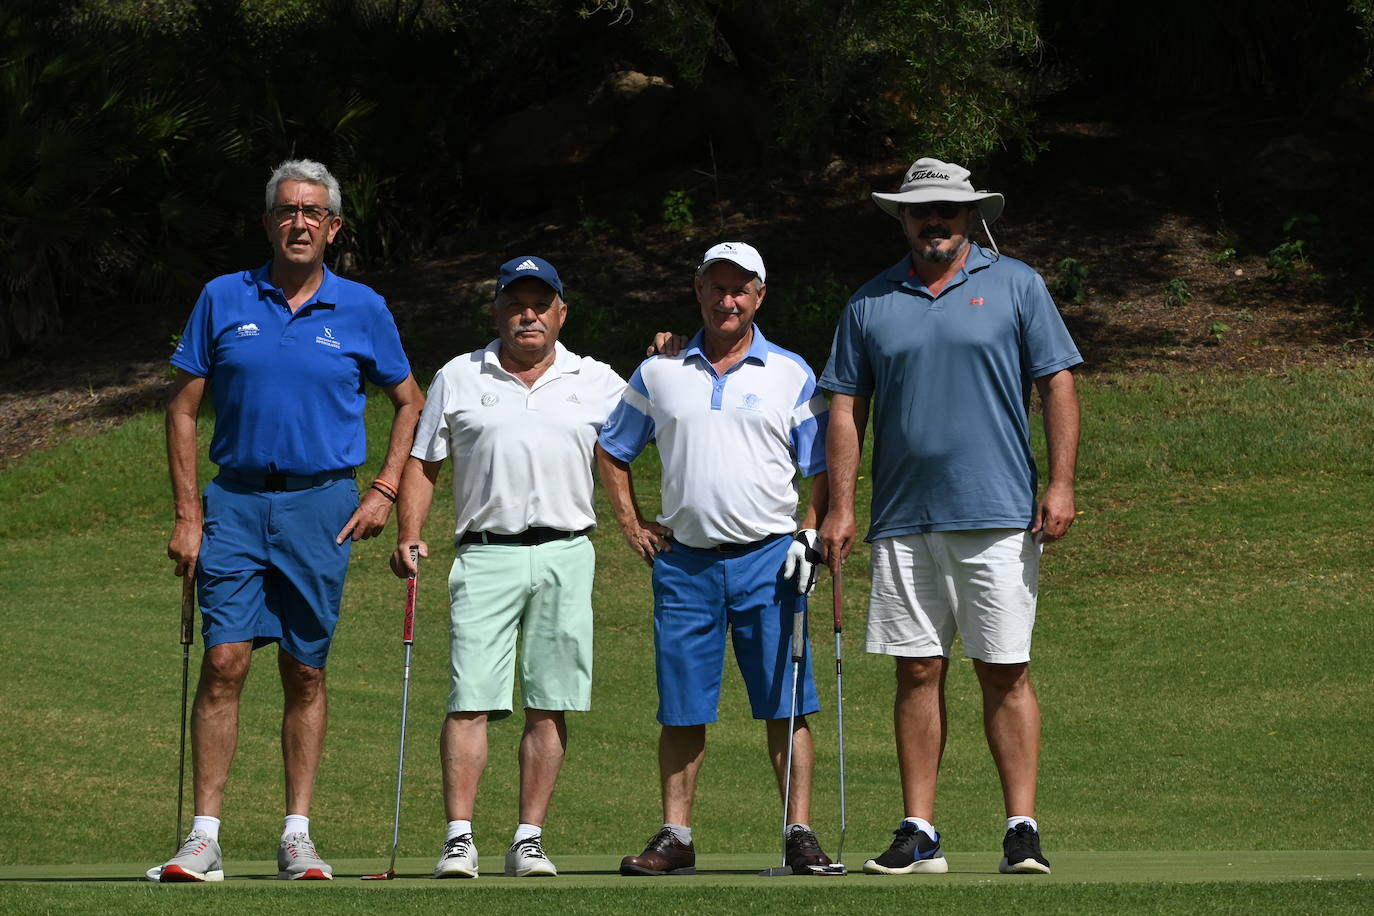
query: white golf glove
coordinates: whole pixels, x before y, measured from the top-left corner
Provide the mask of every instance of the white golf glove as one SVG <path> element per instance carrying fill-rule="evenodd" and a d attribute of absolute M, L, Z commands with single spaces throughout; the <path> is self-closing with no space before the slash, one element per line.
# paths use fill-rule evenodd
<path fill-rule="evenodd" d="M 819 537 L 816 529 L 803 529 L 794 534 L 794 541 L 789 547 L 783 571 L 784 578 L 796 577 L 797 592 L 801 595 L 809 595 L 815 587 L 822 557 L 819 547 Z"/>

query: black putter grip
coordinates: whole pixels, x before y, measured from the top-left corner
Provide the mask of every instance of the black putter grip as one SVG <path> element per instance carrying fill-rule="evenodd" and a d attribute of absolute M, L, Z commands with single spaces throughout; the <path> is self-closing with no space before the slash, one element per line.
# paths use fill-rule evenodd
<path fill-rule="evenodd" d="M 180 626 L 180 645 L 187 646 L 193 644 L 193 638 L 196 592 L 196 574 L 195 567 L 193 566 L 187 570 L 183 580 Z"/>

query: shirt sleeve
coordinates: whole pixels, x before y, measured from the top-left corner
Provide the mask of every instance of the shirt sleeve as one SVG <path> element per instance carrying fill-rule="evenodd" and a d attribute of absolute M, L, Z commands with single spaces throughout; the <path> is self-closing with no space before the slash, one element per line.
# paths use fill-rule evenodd
<path fill-rule="evenodd" d="M 823 389 L 846 395 L 869 396 L 873 390 L 873 375 L 856 300 L 850 300 L 842 313 L 833 340 L 830 356 L 819 383 Z"/>
<path fill-rule="evenodd" d="M 450 453 L 449 430 L 446 418 L 449 386 L 442 368 L 435 376 L 429 388 L 426 401 L 417 426 L 411 456 L 423 461 L 436 462 L 444 460 Z"/>
<path fill-rule="evenodd" d="M 655 424 L 651 415 L 652 403 L 643 375 L 644 370 L 651 360 L 636 369 L 617 404 L 601 429 L 598 441 L 606 452 L 618 459 L 627 463 L 634 460 L 655 437 Z"/>
<path fill-rule="evenodd" d="M 1022 327 L 1022 364 L 1027 367 L 1030 379 L 1039 378 L 1078 364 L 1083 361 L 1041 276 L 1030 270 L 1018 302 Z"/>
<path fill-rule="evenodd" d="M 213 355 L 215 345 L 212 322 L 213 308 L 209 288 L 204 287 L 199 297 L 170 359 L 170 363 L 175 367 L 198 377 L 209 378 L 213 370 Z"/>
<path fill-rule="evenodd" d="M 827 470 L 825 444 L 828 423 L 828 406 L 814 380 L 808 377 L 807 384 L 793 412 L 790 440 L 796 466 L 803 477 L 810 477 Z"/>
<path fill-rule="evenodd" d="M 372 323 L 371 339 L 372 359 L 364 368 L 366 376 L 371 383 L 379 387 L 388 387 L 398 384 L 410 375 L 411 368 L 403 348 L 393 316 L 382 299 L 378 297 L 375 316 Z"/>

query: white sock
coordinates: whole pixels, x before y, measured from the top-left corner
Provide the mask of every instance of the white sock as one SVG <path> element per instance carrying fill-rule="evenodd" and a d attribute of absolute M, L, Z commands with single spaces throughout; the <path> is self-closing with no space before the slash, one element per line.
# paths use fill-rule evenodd
<path fill-rule="evenodd" d="M 785 827 L 785 834 L 790 834 L 794 829 L 799 827 L 811 833 L 811 829 L 808 824 L 790 823 Z"/>
<path fill-rule="evenodd" d="M 690 845 L 692 842 L 692 828 L 688 826 L 664 823 L 664 827 L 670 830 L 676 839 L 683 845 Z"/>
<path fill-rule="evenodd" d="M 287 814 L 284 819 L 284 824 L 282 838 L 284 840 L 289 836 L 296 833 L 302 833 L 309 834 L 309 819 L 307 816 L 295 814 Z"/>
<path fill-rule="evenodd" d="M 462 835 L 472 833 L 472 825 L 470 820 L 453 820 L 448 822 L 445 840 L 449 840 Z"/>
<path fill-rule="evenodd" d="M 911 823 L 919 830 L 924 831 L 929 836 L 931 840 L 937 840 L 936 832 L 932 824 L 928 821 L 918 817 L 908 816 L 904 819 L 904 823 Z"/>
<path fill-rule="evenodd" d="M 542 826 L 524 823 L 520 823 L 517 827 L 514 836 L 513 843 L 517 843 L 523 840 L 533 837 L 537 837 L 542 835 Z"/>
<path fill-rule="evenodd" d="M 1012 816 L 1007 819 L 1007 830 L 1012 830 L 1019 824 L 1024 823 L 1028 824 L 1032 829 L 1038 832 L 1038 825 L 1035 819 L 1027 816 Z"/>
<path fill-rule="evenodd" d="M 192 830 L 197 830 L 209 835 L 210 838 L 218 842 L 219 831 L 221 823 L 220 819 L 215 817 L 203 816 L 198 815 L 193 817 Z"/>

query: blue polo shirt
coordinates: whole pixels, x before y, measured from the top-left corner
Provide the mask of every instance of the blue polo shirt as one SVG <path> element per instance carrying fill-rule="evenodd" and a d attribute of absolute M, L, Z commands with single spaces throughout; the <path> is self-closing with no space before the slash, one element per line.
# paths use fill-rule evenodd
<path fill-rule="evenodd" d="M 874 431 L 872 521 L 866 540 L 930 531 L 1029 527 L 1033 517 L 1037 480 L 1030 444 L 1029 401 L 1033 380 L 1083 362 L 1040 276 L 1022 261 L 989 253 L 973 242 L 965 266 L 936 297 L 914 274 L 910 255 L 857 290 L 842 313 L 820 387 L 842 394 L 870 397 Z"/>
<path fill-rule="evenodd" d="M 205 285 L 170 361 L 173 367 L 209 380 L 216 420 L 208 457 L 217 465 L 247 474 L 278 474 L 304 476 L 356 467 L 365 461 L 365 379 L 382 388 L 402 382 L 411 372 L 393 318 L 381 297 L 364 285 L 337 276 L 327 269 L 317 294 L 293 314 L 282 291 L 271 284 L 268 266 L 221 276 Z"/>
<path fill-rule="evenodd" d="M 719 376 L 702 350 L 703 333 L 699 331 L 679 357 L 656 356 L 643 362 L 634 373 L 619 403 L 601 430 L 599 442 L 609 454 L 629 463 L 652 441 L 656 441 L 662 458 L 662 513 L 657 517 L 681 543 L 698 548 L 755 542 L 774 534 L 795 532 L 798 502 L 797 471 L 808 477 L 825 470 L 826 407 L 811 370 L 797 354 L 771 344 L 756 325 L 747 356 Z"/>

